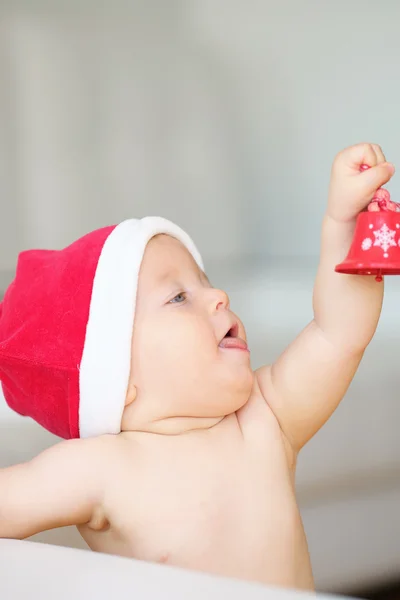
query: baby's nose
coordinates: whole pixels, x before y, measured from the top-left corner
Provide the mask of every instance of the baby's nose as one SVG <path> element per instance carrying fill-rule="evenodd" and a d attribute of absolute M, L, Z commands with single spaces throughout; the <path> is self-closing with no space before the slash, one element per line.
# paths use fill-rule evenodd
<path fill-rule="evenodd" d="M 215 299 L 214 298 L 215 306 L 216 310 L 225 309 L 229 309 L 230 305 L 230 303 L 228 295 L 222 290 L 214 289 Z"/>

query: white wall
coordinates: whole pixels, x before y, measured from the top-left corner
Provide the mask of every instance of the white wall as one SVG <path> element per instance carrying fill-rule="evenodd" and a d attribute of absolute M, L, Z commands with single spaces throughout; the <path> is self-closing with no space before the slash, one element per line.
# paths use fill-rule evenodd
<path fill-rule="evenodd" d="M 86 230 L 131 216 L 159 213 L 176 220 L 193 234 L 207 258 L 258 253 L 265 255 L 314 255 L 318 252 L 319 222 L 325 204 L 330 164 L 336 151 L 350 143 L 370 139 L 381 143 L 392 161 L 399 162 L 398 113 L 400 94 L 398 75 L 400 5 L 394 0 L 367 5 L 357 0 L 331 2 L 284 0 L 278 2 L 255 0 L 156 0 L 105 3 L 32 0 L 1 1 L 0 6 L 0 203 L 0 268 L 12 267 L 20 247 L 65 245 Z M 399 179 L 390 186 L 397 199 L 400 195 Z"/>

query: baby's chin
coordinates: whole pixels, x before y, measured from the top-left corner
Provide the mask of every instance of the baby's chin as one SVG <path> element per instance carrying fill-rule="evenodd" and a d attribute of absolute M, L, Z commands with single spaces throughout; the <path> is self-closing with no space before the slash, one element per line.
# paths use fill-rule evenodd
<path fill-rule="evenodd" d="M 225 414 L 236 412 L 246 404 L 252 392 L 254 383 L 254 374 L 249 366 L 241 366 L 243 367 L 236 368 L 234 373 L 228 381 L 224 381 L 223 389 L 220 394 L 221 402 L 221 409 L 223 404 Z"/>

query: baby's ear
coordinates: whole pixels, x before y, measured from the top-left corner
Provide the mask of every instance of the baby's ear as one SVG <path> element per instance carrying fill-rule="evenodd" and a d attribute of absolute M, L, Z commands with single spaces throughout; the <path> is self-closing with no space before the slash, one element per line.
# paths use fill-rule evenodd
<path fill-rule="evenodd" d="M 132 381 L 129 382 L 125 401 L 125 407 L 126 407 L 132 404 L 136 398 L 137 392 L 136 386 L 134 385 Z"/>

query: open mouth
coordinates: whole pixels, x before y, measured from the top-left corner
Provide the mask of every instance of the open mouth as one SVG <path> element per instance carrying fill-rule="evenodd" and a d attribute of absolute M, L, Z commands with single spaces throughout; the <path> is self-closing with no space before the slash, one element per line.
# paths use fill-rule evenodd
<path fill-rule="evenodd" d="M 221 341 L 219 345 L 220 348 L 247 351 L 248 353 L 248 347 L 246 341 L 238 337 L 239 331 L 239 326 L 237 323 L 231 327 L 227 332 L 224 337 Z"/>
<path fill-rule="evenodd" d="M 230 338 L 238 338 L 239 328 L 238 324 L 236 324 L 232 326 L 225 335 L 223 339 Z"/>

